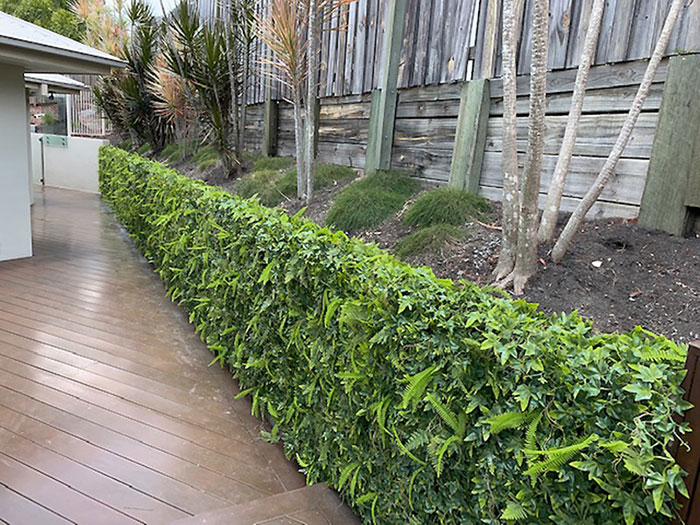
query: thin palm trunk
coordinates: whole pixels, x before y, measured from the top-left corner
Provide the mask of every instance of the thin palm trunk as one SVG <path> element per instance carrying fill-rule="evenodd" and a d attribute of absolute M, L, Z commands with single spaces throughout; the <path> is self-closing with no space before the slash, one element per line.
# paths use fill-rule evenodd
<path fill-rule="evenodd" d="M 243 71 L 241 82 L 241 90 L 242 94 L 241 99 L 241 103 L 239 116 L 238 135 L 238 141 L 237 145 L 239 154 L 239 159 L 242 155 L 245 145 L 245 134 L 247 119 L 248 87 L 249 89 L 250 59 L 250 43 L 246 41 L 246 47 L 244 56 Z"/>
<path fill-rule="evenodd" d="M 297 167 L 297 197 L 301 200 L 304 196 L 304 177 L 305 169 L 303 140 L 304 134 L 304 120 L 302 114 L 302 109 L 303 105 L 301 93 L 302 85 L 292 86 L 293 92 L 293 106 L 294 112 L 295 134 L 296 163 Z"/>
<path fill-rule="evenodd" d="M 318 58 L 317 13 L 318 8 L 317 0 L 309 0 L 308 15 L 307 73 L 306 80 L 307 86 L 306 109 L 306 125 L 304 171 L 305 195 L 307 204 L 309 203 L 312 195 L 313 186 L 312 175 L 314 150 L 315 120 L 314 116 L 315 110 L 314 106 L 316 98 Z"/>
<path fill-rule="evenodd" d="M 524 169 L 515 266 L 513 274 L 513 286 L 515 295 L 521 294 L 527 281 L 536 272 L 537 256 L 537 233 L 538 201 L 544 144 L 546 96 L 546 84 L 548 45 L 548 26 L 549 0 L 535 0 L 533 14 L 532 41 L 532 61 L 531 66 L 528 144 Z"/>
<path fill-rule="evenodd" d="M 659 65 L 662 59 L 684 0 L 673 0 L 662 30 L 633 103 L 614 146 L 596 180 L 581 201 L 570 218 L 555 245 L 552 251 L 552 259 L 557 263 L 562 260 L 587 213 L 598 198 L 613 175 L 617 164 L 628 142 L 647 96 Z"/>
<path fill-rule="evenodd" d="M 515 0 L 504 0 L 503 7 L 503 45 L 502 62 L 504 98 L 503 121 L 503 151 L 502 155 L 503 175 L 502 237 L 499 258 L 494 274 L 496 280 L 502 279 L 511 273 L 514 267 L 517 242 L 517 231 L 519 211 L 519 194 L 516 113 L 516 25 Z"/>
<path fill-rule="evenodd" d="M 239 101 L 235 62 L 235 46 L 233 30 L 233 25 L 230 21 L 226 25 L 226 56 L 231 102 L 230 112 L 228 117 L 231 123 L 233 136 L 237 137 L 239 133 L 238 120 Z M 230 0 L 227 5 L 227 14 L 230 19 L 233 12 L 234 6 Z M 242 167 L 240 161 L 236 161 L 236 166 L 237 176 L 242 176 Z M 237 160 L 241 158 L 241 153 L 237 148 L 235 154 Z"/>
<path fill-rule="evenodd" d="M 568 175 L 583 106 L 586 86 L 591 64 L 595 56 L 604 6 L 604 0 L 594 0 L 588 27 L 580 60 L 565 133 L 546 200 L 538 233 L 538 242 L 550 242 L 554 235 L 564 189 Z"/>

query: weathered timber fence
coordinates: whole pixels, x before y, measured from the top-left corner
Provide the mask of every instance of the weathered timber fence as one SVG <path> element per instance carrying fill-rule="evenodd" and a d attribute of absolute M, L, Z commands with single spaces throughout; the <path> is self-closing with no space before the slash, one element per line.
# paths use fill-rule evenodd
<path fill-rule="evenodd" d="M 418 177 L 476 191 L 494 200 L 501 197 L 502 84 L 500 78 L 500 33 L 502 0 L 357 0 L 328 22 L 328 27 L 343 27 L 342 31 L 324 31 L 320 68 L 317 154 L 321 160 L 371 170 L 390 166 L 412 170 Z M 643 0 L 608 0 L 594 66 L 591 70 L 581 124 L 561 209 L 573 210 L 592 183 L 612 147 L 637 90 L 666 13 L 669 3 Z M 681 130 L 667 111 L 660 121 L 661 99 L 671 100 L 678 89 L 692 99 L 694 86 L 685 81 L 666 82 L 671 62 L 675 70 L 698 67 L 691 54 L 675 55 L 680 51 L 700 51 L 700 1 L 686 4 L 678 21 L 668 51 L 673 57 L 663 62 L 637 125 L 614 176 L 589 215 L 637 218 L 642 203 L 651 157 L 669 157 L 663 142 L 674 144 Z M 593 0 L 550 0 L 550 43 L 545 155 L 541 190 L 544 196 L 552 174 L 565 128 L 580 51 Z M 253 91 L 249 127 L 251 148 L 269 154 L 294 155 L 293 113 L 280 88 L 259 83 Z M 519 21 L 518 148 L 524 155 L 527 137 L 529 45 L 532 0 L 519 0 Z M 678 177 L 689 179 L 688 188 L 695 188 L 694 177 L 683 172 Z M 657 162 L 661 174 L 673 167 Z M 655 142 L 657 127 L 668 130 Z M 694 73 L 672 76 L 696 78 Z M 692 212 L 686 222 L 695 222 Z"/>
<path fill-rule="evenodd" d="M 399 90 L 391 155 L 392 166 L 409 170 L 425 180 L 448 183 L 454 155 L 479 141 L 462 162 L 458 174 L 453 173 L 453 184 L 474 190 L 491 199 L 500 199 L 502 184 L 501 166 L 502 84 L 498 78 L 484 83 L 490 91 L 484 108 L 481 92 L 476 94 L 479 110 L 472 114 L 474 125 L 465 125 L 456 143 L 461 98 L 466 87 L 476 82 L 456 83 Z M 592 182 L 612 147 L 645 70 L 646 61 L 592 67 L 589 86 L 571 168 L 572 174 L 566 186 L 562 209 L 572 210 Z M 617 216 L 633 218 L 638 215 L 654 139 L 669 63 L 666 59 L 661 66 L 632 137 L 617 170 L 617 176 L 612 180 L 591 212 L 591 216 Z M 364 168 L 370 121 L 371 94 L 321 98 L 319 126 L 318 157 L 322 161 Z M 548 87 L 545 154 L 542 182 L 542 193 L 547 190 L 565 128 L 576 71 L 564 70 L 548 73 Z M 287 103 L 279 101 L 276 132 L 267 128 L 276 138 L 276 154 L 294 156 L 293 108 Z M 528 77 L 521 77 L 518 84 L 518 148 L 524 153 L 527 139 Z M 259 149 L 263 141 L 263 103 L 250 108 L 249 143 L 253 149 Z M 475 110 L 462 104 L 463 112 Z M 463 134 L 475 134 L 464 141 Z M 478 118 L 482 121 L 478 132 Z"/>
<path fill-rule="evenodd" d="M 700 341 L 690 342 L 686 364 L 687 373 L 682 386 L 686 393 L 685 399 L 696 406 L 684 414 L 683 421 L 688 422 L 692 430 L 685 438 L 689 447 L 678 447 L 675 453 L 675 457 L 680 465 L 688 474 L 685 481 L 689 493 L 690 499 L 679 497 L 683 506 L 680 514 L 685 523 L 689 525 L 700 523 L 700 489 L 699 485 L 700 479 Z"/>

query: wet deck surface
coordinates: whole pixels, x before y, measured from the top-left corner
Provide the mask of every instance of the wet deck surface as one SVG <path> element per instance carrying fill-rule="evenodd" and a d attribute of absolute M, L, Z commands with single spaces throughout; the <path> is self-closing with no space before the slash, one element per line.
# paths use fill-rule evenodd
<path fill-rule="evenodd" d="M 49 188 L 37 192 L 33 215 L 34 258 L 0 262 L 0 522 L 13 524 L 74 523 L 142 523 L 303 524 L 343 524 L 356 522 L 349 511 L 328 488 L 304 486 L 304 479 L 284 457 L 280 447 L 260 440 L 260 423 L 250 415 L 249 402 L 233 400 L 237 386 L 225 370 L 207 367 L 211 358 L 181 311 L 166 298 L 164 288 L 95 195 Z"/>

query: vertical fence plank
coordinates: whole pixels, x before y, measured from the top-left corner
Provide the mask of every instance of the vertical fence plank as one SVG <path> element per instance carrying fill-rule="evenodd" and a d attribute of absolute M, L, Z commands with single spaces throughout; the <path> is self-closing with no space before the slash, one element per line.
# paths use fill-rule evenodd
<path fill-rule="evenodd" d="M 354 69 L 355 46 L 357 42 L 357 26 L 358 4 L 359 3 L 355 2 L 349 5 L 349 10 L 345 43 L 346 41 L 345 58 L 345 62 L 344 66 L 345 70 L 341 95 L 346 95 L 352 93 L 352 88 Z"/>
<path fill-rule="evenodd" d="M 434 15 L 434 0 L 420 0 L 418 14 L 418 25 L 416 39 L 417 41 L 415 59 L 411 81 L 411 86 L 421 86 L 426 84 L 427 68 L 431 35 L 432 19 Z"/>
<path fill-rule="evenodd" d="M 377 17 L 378 0 L 368 0 L 367 39 L 364 66 L 364 73 L 363 92 L 368 92 L 372 90 L 374 86 L 374 69 L 376 37 L 378 16 Z"/>
<path fill-rule="evenodd" d="M 364 84 L 364 72 L 365 58 L 367 43 L 367 29 L 368 7 L 367 0 L 357 0 L 357 24 L 356 26 L 353 65 L 353 72 L 352 93 L 362 93 Z"/>
<path fill-rule="evenodd" d="M 452 73 L 449 80 L 461 80 L 465 79 L 469 57 L 469 50 L 472 33 L 472 23 L 475 12 L 475 1 L 471 0 L 460 0 L 457 15 L 457 23 L 455 29 L 456 33 L 451 52 L 451 56 L 454 66 Z"/>
<path fill-rule="evenodd" d="M 585 41 L 585 36 L 589 26 L 590 16 L 592 10 L 593 0 L 581 0 L 573 2 L 571 16 L 571 23 L 569 33 L 569 42 L 567 47 L 566 64 L 566 68 L 573 68 L 579 66 L 580 57 Z"/>
<path fill-rule="evenodd" d="M 637 0 L 634 7 L 633 16 L 629 17 L 631 21 L 630 33 L 626 58 L 631 60 L 650 56 L 654 44 L 653 40 L 656 34 L 655 27 L 659 13 L 657 7 L 665 2 L 650 2 L 646 0 Z"/>
<path fill-rule="evenodd" d="M 559 0 L 551 3 L 550 12 L 550 19 L 548 43 L 548 69 L 562 69 L 566 67 L 566 59 L 568 47 L 572 13 L 572 0 Z"/>
<path fill-rule="evenodd" d="M 531 30 L 533 18 L 533 4 L 532 0 L 527 0 L 524 10 L 523 17 L 522 28 L 518 45 L 519 45 L 517 60 L 517 72 L 521 75 L 529 75 L 531 60 L 531 44 L 532 34 Z"/>
<path fill-rule="evenodd" d="M 334 96 L 339 96 L 343 94 L 345 69 L 345 63 L 347 52 L 347 44 L 349 13 L 349 6 L 343 6 L 340 11 L 338 17 L 338 39 L 336 76 L 334 80 L 334 88 L 332 92 Z"/>
<path fill-rule="evenodd" d="M 404 23 L 403 40 L 398 76 L 398 88 L 405 88 L 411 86 L 411 78 L 415 61 L 414 59 L 416 51 L 416 35 L 419 17 L 418 13 L 420 6 L 420 0 L 408 0 L 406 15 Z"/>
<path fill-rule="evenodd" d="M 479 184 L 486 140 L 486 133 L 489 116 L 490 97 L 489 82 L 486 78 L 465 82 L 461 89 L 461 95 L 455 140 L 450 171 L 449 185 L 454 188 L 466 190 L 476 194 L 479 190 Z"/>

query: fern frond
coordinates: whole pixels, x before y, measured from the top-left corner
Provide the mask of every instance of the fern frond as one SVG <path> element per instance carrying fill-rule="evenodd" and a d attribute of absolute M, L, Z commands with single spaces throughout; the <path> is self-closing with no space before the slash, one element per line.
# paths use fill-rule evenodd
<path fill-rule="evenodd" d="M 442 470 L 442 463 L 443 457 L 446 452 L 451 444 L 461 441 L 457 436 L 453 435 L 446 440 L 440 447 L 437 451 L 436 456 L 437 456 L 436 469 L 437 476 L 440 477 Z"/>
<path fill-rule="evenodd" d="M 500 414 L 487 419 L 486 421 L 490 424 L 490 430 L 491 434 L 497 434 L 502 431 L 508 429 L 517 428 L 527 421 L 532 414 L 511 411 Z"/>
<path fill-rule="evenodd" d="M 640 356 L 643 361 L 650 361 L 655 363 L 668 362 L 668 361 L 675 362 L 684 363 L 686 359 L 685 353 L 679 348 L 662 349 L 652 348 L 643 348 Z"/>
<path fill-rule="evenodd" d="M 428 393 L 426 398 L 443 421 L 454 430 L 455 433 L 460 434 L 460 425 L 457 417 L 441 402 L 437 396 L 432 393 Z"/>
<path fill-rule="evenodd" d="M 528 516 L 528 514 L 524 507 L 519 503 L 512 501 L 510 501 L 507 505 L 501 516 L 501 519 L 514 521 L 526 519 Z"/>
<path fill-rule="evenodd" d="M 359 469 L 360 465 L 359 463 L 355 461 L 345 466 L 341 472 L 340 477 L 338 483 L 338 489 L 341 490 L 355 469 Z"/>
<path fill-rule="evenodd" d="M 395 427 L 392 427 L 393 433 L 396 440 L 398 446 L 402 453 L 406 455 L 412 459 L 416 462 L 424 466 L 426 465 L 426 462 L 418 458 L 409 450 L 404 446 L 399 437 Z"/>
<path fill-rule="evenodd" d="M 407 385 L 403 393 L 402 398 L 401 408 L 407 408 L 409 403 L 416 403 L 422 396 L 425 390 L 429 384 L 433 376 L 438 369 L 438 365 L 434 365 L 410 377 Z"/>
<path fill-rule="evenodd" d="M 419 447 L 426 445 L 429 441 L 430 437 L 428 433 L 425 429 L 417 429 L 409 438 L 405 445 L 408 450 L 414 450 Z"/>
<path fill-rule="evenodd" d="M 534 418 L 530 423 L 526 432 L 525 447 L 526 450 L 535 450 L 537 446 L 536 443 L 536 434 L 537 428 L 542 417 L 542 413 L 538 411 L 537 415 Z"/>
<path fill-rule="evenodd" d="M 525 471 L 524 475 L 536 476 L 542 473 L 550 471 L 558 471 L 592 443 L 599 439 L 598 434 L 591 434 L 590 436 L 571 445 L 567 446 L 543 451 L 535 450 L 523 450 L 528 456 L 546 455 L 548 459 L 532 463 L 530 467 Z"/>

